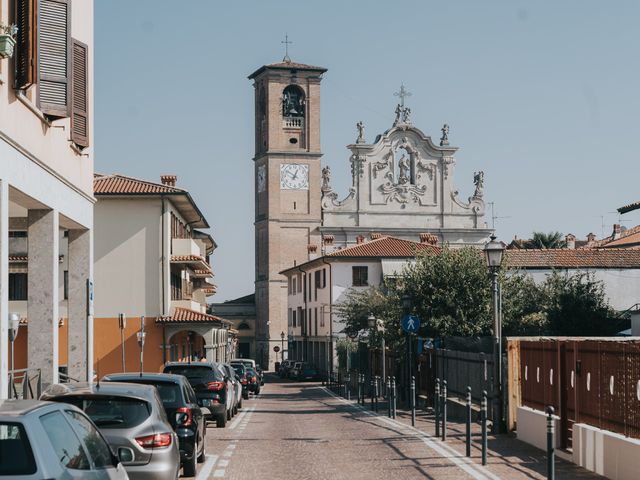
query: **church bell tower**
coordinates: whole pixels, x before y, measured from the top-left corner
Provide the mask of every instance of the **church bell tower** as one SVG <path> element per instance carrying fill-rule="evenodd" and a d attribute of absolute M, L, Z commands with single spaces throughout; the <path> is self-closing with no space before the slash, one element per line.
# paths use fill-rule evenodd
<path fill-rule="evenodd" d="M 325 68 L 292 62 L 287 55 L 282 62 L 263 66 L 247 77 L 253 81 L 255 96 L 255 154 L 254 158 L 255 194 L 255 276 L 256 314 L 256 360 L 266 368 L 273 369 L 276 357 L 273 347 L 282 345 L 282 333 L 289 335 L 287 307 L 287 279 L 278 273 L 284 269 L 307 261 L 314 244 L 318 249 L 320 242 L 321 207 L 320 126 L 320 84 Z"/>

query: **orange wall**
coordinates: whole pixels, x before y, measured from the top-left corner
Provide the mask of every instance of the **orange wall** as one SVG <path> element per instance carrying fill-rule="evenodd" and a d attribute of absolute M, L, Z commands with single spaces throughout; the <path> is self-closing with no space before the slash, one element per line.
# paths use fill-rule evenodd
<path fill-rule="evenodd" d="M 14 369 L 23 369 L 27 368 L 27 356 L 28 334 L 28 325 L 21 325 L 15 343 L 15 365 Z M 64 325 L 58 328 L 59 340 L 59 365 L 67 365 L 68 357 L 68 331 L 67 320 L 64 318 Z M 7 353 L 10 363 L 10 348 Z"/>

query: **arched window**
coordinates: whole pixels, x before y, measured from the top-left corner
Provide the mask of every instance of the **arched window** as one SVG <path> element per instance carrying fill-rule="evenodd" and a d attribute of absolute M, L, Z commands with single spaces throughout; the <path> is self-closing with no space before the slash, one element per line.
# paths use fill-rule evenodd
<path fill-rule="evenodd" d="M 251 328 L 249 324 L 245 322 L 243 322 L 238 326 L 238 330 L 250 330 Z"/>
<path fill-rule="evenodd" d="M 283 92 L 283 117 L 304 117 L 305 113 L 305 96 L 303 90 L 299 87 L 295 85 L 288 85 Z"/>

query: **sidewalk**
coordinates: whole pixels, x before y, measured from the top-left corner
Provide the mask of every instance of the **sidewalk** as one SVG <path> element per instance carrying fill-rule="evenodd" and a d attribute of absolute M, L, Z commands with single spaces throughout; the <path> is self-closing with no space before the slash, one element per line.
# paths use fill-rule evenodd
<path fill-rule="evenodd" d="M 517 439 L 514 433 L 495 436 L 488 434 L 487 464 L 485 468 L 496 477 L 504 480 L 519 479 L 546 479 L 546 452 L 540 450 Z M 465 458 L 465 423 L 448 420 L 447 425 L 447 442 L 435 438 L 435 424 L 433 415 L 425 413 L 424 410 L 416 410 L 416 423 L 415 428 L 427 435 L 435 442 L 453 449 L 461 458 Z M 592 480 L 605 478 L 561 459 L 556 454 L 556 480 L 567 479 Z M 476 465 L 481 466 L 481 428 L 479 423 L 472 423 L 472 438 L 471 461 Z M 398 408 L 396 421 L 407 426 L 411 427 L 411 412 Z M 387 402 L 380 401 L 378 415 L 387 417 Z M 371 412 L 371 400 L 367 398 L 366 409 Z"/>

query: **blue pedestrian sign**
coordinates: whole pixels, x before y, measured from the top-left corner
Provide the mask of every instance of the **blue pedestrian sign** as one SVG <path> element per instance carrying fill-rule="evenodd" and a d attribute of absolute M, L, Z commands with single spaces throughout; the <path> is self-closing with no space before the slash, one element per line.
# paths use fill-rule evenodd
<path fill-rule="evenodd" d="M 408 314 L 403 317 L 402 322 L 402 326 L 405 331 L 410 334 L 415 333 L 419 329 L 420 325 L 420 321 L 418 317 L 414 315 Z"/>

